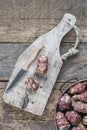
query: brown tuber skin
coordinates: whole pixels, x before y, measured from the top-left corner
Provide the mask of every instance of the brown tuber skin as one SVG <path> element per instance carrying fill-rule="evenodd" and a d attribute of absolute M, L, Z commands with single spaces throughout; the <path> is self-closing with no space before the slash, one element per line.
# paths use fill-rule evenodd
<path fill-rule="evenodd" d="M 87 116 L 86 114 L 83 118 L 82 123 L 85 125 L 87 125 Z"/>
<path fill-rule="evenodd" d="M 87 102 L 87 90 L 81 93 L 82 94 L 75 95 L 71 98 L 74 100 L 79 100 L 85 102 Z"/>
<path fill-rule="evenodd" d="M 73 127 L 73 129 L 71 130 L 84 130 L 82 128 L 78 127 Z"/>
<path fill-rule="evenodd" d="M 59 110 L 63 111 L 64 110 L 69 110 L 67 111 L 68 112 L 64 111 L 65 115 L 61 112 L 57 112 L 56 115 L 56 123 L 58 127 L 58 130 L 68 130 L 70 128 L 70 124 L 74 125 L 73 126 L 72 130 L 86 130 L 87 128 L 86 129 L 87 123 L 87 113 L 86 115 L 87 111 L 87 82 L 81 82 L 83 83 L 78 83 L 70 88 L 67 95 L 67 93 L 66 93 L 59 99 L 58 104 Z M 83 114 L 81 113 L 86 114 L 83 118 L 80 116 L 83 116 L 79 114 Z M 70 109 L 68 108 L 72 108 L 74 110 L 70 111 L 69 111 Z M 69 95 L 69 94 L 72 94 L 71 99 Z"/>
<path fill-rule="evenodd" d="M 72 105 L 75 111 L 82 113 L 87 113 L 87 104 L 81 101 L 76 101 L 72 100 Z"/>
<path fill-rule="evenodd" d="M 84 83 L 78 83 L 69 89 L 69 93 L 72 94 L 78 94 L 84 91 L 85 91 L 85 90 L 87 86 L 87 82 L 82 82 Z"/>
<path fill-rule="evenodd" d="M 63 113 L 61 112 L 57 112 L 56 115 L 56 123 L 59 129 L 60 130 L 66 130 L 70 127 L 70 123 L 68 121 L 65 117 Z"/>
<path fill-rule="evenodd" d="M 65 115 L 66 117 L 70 122 L 72 125 L 77 125 L 81 123 L 81 117 L 77 112 L 73 111 L 69 111 L 68 113 L 67 111 Z"/>
<path fill-rule="evenodd" d="M 65 110 L 70 108 L 71 103 L 71 99 L 69 95 L 68 94 L 64 94 L 59 101 L 58 106 L 59 104 L 59 109 L 61 110 Z"/>

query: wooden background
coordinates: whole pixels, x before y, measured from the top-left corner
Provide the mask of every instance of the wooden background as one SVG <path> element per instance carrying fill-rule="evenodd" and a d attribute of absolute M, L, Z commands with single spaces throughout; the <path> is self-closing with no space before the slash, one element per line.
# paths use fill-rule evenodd
<path fill-rule="evenodd" d="M 0 130 L 55 130 L 54 124 L 53 121 L 53 117 L 55 106 L 55 102 L 57 98 L 59 95 L 59 89 L 62 83 L 66 80 L 73 77 L 77 77 L 80 79 L 87 78 L 87 24 L 87 0 L 0 0 Z M 59 76 L 55 85 L 52 93 L 45 110 L 43 116 L 40 117 L 20 110 L 7 105 L 2 101 L 2 97 L 3 93 L 13 69 L 14 66 L 19 55 L 37 38 L 57 25 L 65 13 L 71 13 L 76 16 L 77 20 L 77 24 L 80 29 L 81 29 L 82 35 L 82 40 L 79 46 L 80 51 L 78 55 L 68 59 L 65 63 L 64 63 Z M 74 43 L 75 37 L 74 31 L 73 30 L 63 39 L 61 47 L 61 54 L 65 53 Z"/>

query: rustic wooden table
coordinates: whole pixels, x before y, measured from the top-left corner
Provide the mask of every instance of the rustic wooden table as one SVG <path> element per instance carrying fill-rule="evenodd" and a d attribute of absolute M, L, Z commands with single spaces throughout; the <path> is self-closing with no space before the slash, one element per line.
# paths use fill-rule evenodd
<path fill-rule="evenodd" d="M 80 79 L 87 78 L 87 43 L 86 45 L 87 39 L 86 35 L 87 23 L 87 0 L 77 0 L 79 1 L 73 0 L 71 1 L 69 0 L 19 0 L 1 0 L 0 3 L 0 130 L 55 130 L 54 124 L 53 122 L 53 118 L 55 106 L 55 102 L 59 94 L 59 89 L 62 83 L 66 80 L 73 77 L 77 77 Z M 77 19 L 77 24 L 80 29 L 81 29 L 82 35 L 82 41 L 80 45 L 79 44 L 79 49 L 80 51 L 78 55 L 68 59 L 65 63 L 64 63 L 59 76 L 52 92 L 52 93 L 45 110 L 43 116 L 40 117 L 20 110 L 7 105 L 2 101 L 2 96 L 5 89 L 10 76 L 12 72 L 14 66 L 19 55 L 38 37 L 51 29 L 57 25 L 65 13 L 71 13 L 75 15 Z M 75 34 L 74 31 L 72 31 L 63 39 L 61 47 L 61 54 L 62 54 L 68 50 L 71 46 L 73 46 L 75 38 Z"/>

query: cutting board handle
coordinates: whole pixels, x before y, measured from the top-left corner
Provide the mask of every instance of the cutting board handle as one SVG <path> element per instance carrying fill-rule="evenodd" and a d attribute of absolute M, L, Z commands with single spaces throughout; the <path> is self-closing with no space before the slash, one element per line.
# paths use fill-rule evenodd
<path fill-rule="evenodd" d="M 78 53 L 78 50 L 76 49 L 79 43 L 80 43 L 81 35 L 80 29 L 75 25 L 71 25 L 73 24 L 69 21 L 67 21 L 70 26 L 72 26 L 76 34 L 76 40 L 74 46 L 73 48 L 72 46 L 72 48 L 67 51 L 69 52 L 67 52 L 61 56 L 62 60 L 65 61 L 66 61 L 67 58 Z"/>

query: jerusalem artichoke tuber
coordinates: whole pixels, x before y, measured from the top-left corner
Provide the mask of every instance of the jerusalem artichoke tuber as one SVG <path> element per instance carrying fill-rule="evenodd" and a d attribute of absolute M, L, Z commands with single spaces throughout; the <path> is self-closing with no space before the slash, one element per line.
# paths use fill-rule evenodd
<path fill-rule="evenodd" d="M 87 115 L 84 116 L 82 121 L 84 125 L 87 125 Z"/>
<path fill-rule="evenodd" d="M 82 102 L 83 101 L 76 101 L 72 100 L 72 105 L 75 111 L 82 113 L 87 113 L 87 104 Z"/>
<path fill-rule="evenodd" d="M 69 93 L 72 94 L 77 94 L 82 92 L 85 91 L 87 84 L 87 82 L 82 82 L 84 83 L 78 83 L 69 89 Z"/>
<path fill-rule="evenodd" d="M 67 111 L 65 115 L 66 117 L 72 125 L 76 125 L 80 124 L 81 120 L 81 117 L 77 112 L 73 111 L 68 111 L 68 113 Z"/>
<path fill-rule="evenodd" d="M 56 123 L 59 129 L 60 130 L 66 130 L 70 127 L 70 123 L 68 121 L 65 117 L 63 113 L 61 112 L 57 112 L 56 115 Z"/>
<path fill-rule="evenodd" d="M 75 95 L 71 98 L 74 100 L 79 100 L 85 102 L 87 102 L 87 90 L 81 93 L 82 94 Z"/>
<path fill-rule="evenodd" d="M 65 110 L 70 108 L 71 100 L 70 96 L 68 94 L 64 94 L 61 98 L 58 103 L 60 110 Z"/>

